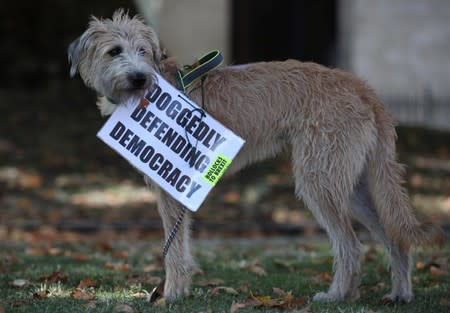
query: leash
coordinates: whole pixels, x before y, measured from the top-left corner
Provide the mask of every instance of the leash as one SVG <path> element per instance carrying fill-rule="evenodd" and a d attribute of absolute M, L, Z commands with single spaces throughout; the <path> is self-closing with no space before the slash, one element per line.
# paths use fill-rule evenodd
<path fill-rule="evenodd" d="M 220 66 L 223 61 L 223 57 L 219 50 L 214 50 L 201 57 L 197 62 L 190 66 L 184 66 L 189 70 L 186 74 L 178 68 L 176 74 L 176 88 L 185 94 L 187 90 L 197 79 L 201 79 L 201 95 L 202 107 L 191 110 L 191 114 L 196 111 L 200 112 L 200 120 L 206 116 L 205 110 L 206 110 L 204 91 L 204 82 L 208 72 Z M 186 210 L 186 206 L 181 206 L 178 216 L 163 246 L 163 259 L 165 259 L 172 242 L 176 235 L 183 220 Z M 159 285 L 160 286 L 155 287 L 150 295 L 150 302 L 154 302 L 163 296 L 165 280 L 164 278 Z M 185 131 L 185 136 L 189 144 L 192 145 L 188 137 L 186 129 Z M 197 148 L 198 140 L 195 145 Z M 189 162 L 190 166 L 194 165 Z"/>

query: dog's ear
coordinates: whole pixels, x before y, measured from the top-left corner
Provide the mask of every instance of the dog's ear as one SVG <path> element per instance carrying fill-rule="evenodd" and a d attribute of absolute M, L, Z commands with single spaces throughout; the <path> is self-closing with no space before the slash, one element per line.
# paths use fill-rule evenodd
<path fill-rule="evenodd" d="M 71 43 L 68 48 L 68 60 L 71 65 L 70 72 L 70 76 L 73 77 L 77 74 L 79 67 L 80 63 L 86 52 L 92 39 L 94 39 L 99 32 L 88 29 L 88 30 L 84 32 L 81 36 Z"/>
<path fill-rule="evenodd" d="M 69 45 L 68 50 L 68 59 L 70 66 L 71 64 L 70 73 L 70 77 L 74 77 L 78 71 L 78 67 L 80 60 L 81 49 L 82 45 L 81 44 L 81 40 L 83 36 L 81 36 L 78 38 Z"/>

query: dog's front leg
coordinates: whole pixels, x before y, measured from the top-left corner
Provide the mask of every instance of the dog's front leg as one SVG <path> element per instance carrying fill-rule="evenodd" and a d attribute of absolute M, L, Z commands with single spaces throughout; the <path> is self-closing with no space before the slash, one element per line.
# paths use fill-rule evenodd
<path fill-rule="evenodd" d="M 166 278 L 164 288 L 164 296 L 167 300 L 172 301 L 176 299 L 190 294 L 192 275 L 198 268 L 191 254 L 190 239 L 190 229 L 191 219 L 190 212 L 186 210 L 183 220 L 168 250 L 165 260 L 165 264 Z M 174 199 L 159 187 L 155 186 L 153 182 L 146 177 L 145 179 L 148 185 L 156 192 L 158 201 L 158 210 L 161 217 L 166 238 L 168 237 L 180 213 L 181 204 Z"/>

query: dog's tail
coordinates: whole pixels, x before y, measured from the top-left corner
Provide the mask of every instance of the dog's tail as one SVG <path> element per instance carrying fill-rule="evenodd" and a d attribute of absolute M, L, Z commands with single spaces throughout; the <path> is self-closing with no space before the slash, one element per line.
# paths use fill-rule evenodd
<path fill-rule="evenodd" d="M 369 188 L 377 211 L 382 224 L 387 232 L 406 250 L 411 246 L 425 245 L 432 244 L 443 244 L 446 238 L 445 234 L 441 228 L 429 222 L 420 222 L 417 218 L 410 204 L 409 197 L 403 185 L 404 169 L 402 165 L 397 162 L 395 148 L 396 135 L 393 120 L 389 114 L 385 111 L 381 104 L 377 103 L 374 108 L 376 121 L 378 130 L 376 147 L 373 153 L 369 158 L 368 167 L 369 175 Z"/>

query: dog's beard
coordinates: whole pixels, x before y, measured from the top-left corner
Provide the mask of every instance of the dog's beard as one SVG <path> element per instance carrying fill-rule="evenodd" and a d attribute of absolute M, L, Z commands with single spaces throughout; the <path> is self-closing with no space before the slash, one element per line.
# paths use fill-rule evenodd
<path fill-rule="evenodd" d="M 124 100 L 118 103 L 114 103 L 110 101 L 107 97 L 103 96 L 98 97 L 97 102 L 97 106 L 99 109 L 102 116 L 108 116 L 112 114 L 120 105 L 123 105 L 127 107 L 135 107 L 140 102 L 142 98 L 145 94 L 145 90 L 142 90 L 142 91 L 138 93 L 134 93 L 124 98 Z"/>

